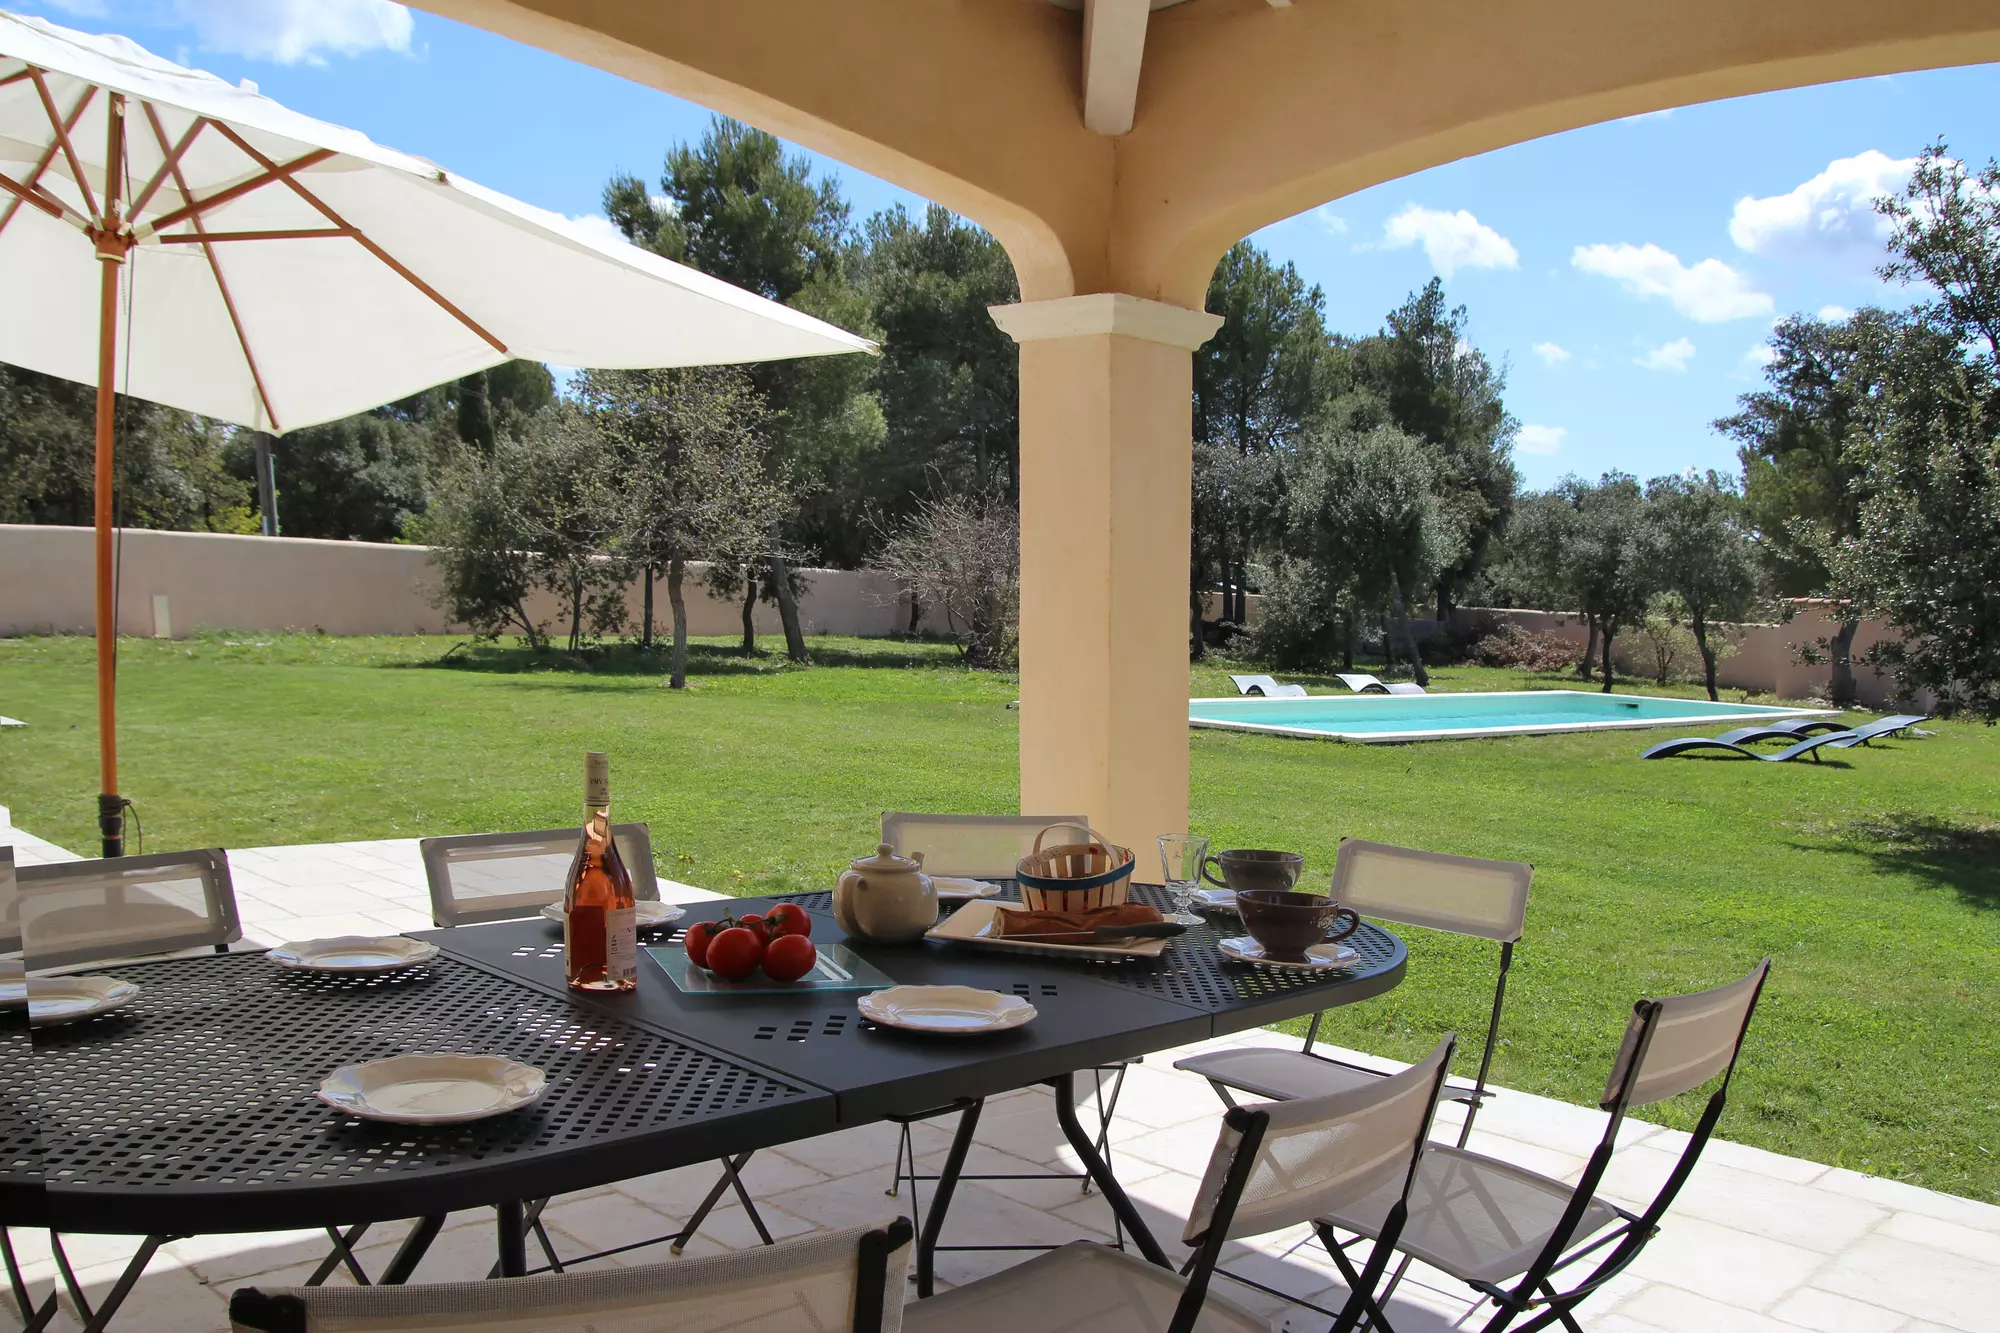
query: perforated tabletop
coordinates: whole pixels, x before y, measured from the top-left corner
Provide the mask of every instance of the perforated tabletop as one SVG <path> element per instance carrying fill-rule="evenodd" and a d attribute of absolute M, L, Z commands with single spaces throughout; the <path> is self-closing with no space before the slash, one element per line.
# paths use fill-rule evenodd
<path fill-rule="evenodd" d="M 217 1232 L 397 1218 L 569 1191 L 833 1129 L 834 1101 L 827 1093 L 669 1033 L 653 1031 L 450 956 L 388 979 L 335 979 L 277 969 L 258 954 L 233 954 L 106 968 L 143 989 L 128 1007 L 72 1026 L 36 1030 L 32 1091 L 40 1123 L 50 1222 L 60 1227 L 102 1232 Z M 322 1077 L 341 1064 L 416 1052 L 500 1053 L 542 1068 L 550 1080 L 544 1098 L 522 1111 L 463 1125 L 414 1128 L 356 1121 L 315 1100 Z"/>

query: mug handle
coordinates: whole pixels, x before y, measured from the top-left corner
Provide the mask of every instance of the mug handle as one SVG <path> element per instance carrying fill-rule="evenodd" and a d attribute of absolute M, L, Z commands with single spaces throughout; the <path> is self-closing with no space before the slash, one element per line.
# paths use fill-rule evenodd
<path fill-rule="evenodd" d="M 1216 887 L 1225 889 L 1229 887 L 1225 880 L 1215 878 L 1208 870 L 1211 863 L 1219 867 L 1219 858 L 1211 853 L 1203 857 L 1198 872 L 1199 878 Z"/>
<path fill-rule="evenodd" d="M 1335 919 L 1345 918 L 1346 922 L 1345 928 L 1330 932 L 1325 938 L 1325 942 L 1336 942 L 1345 939 L 1357 931 L 1361 923 L 1358 915 L 1352 908 L 1339 908 Z"/>

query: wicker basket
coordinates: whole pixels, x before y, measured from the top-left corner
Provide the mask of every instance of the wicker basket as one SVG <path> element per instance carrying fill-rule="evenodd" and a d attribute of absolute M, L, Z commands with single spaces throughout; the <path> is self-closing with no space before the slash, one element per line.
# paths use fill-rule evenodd
<path fill-rule="evenodd" d="M 1041 845 L 1050 829 L 1044 829 L 1036 838 L 1033 852 L 1019 860 L 1016 873 L 1024 904 L 1032 910 L 1074 912 L 1126 903 L 1135 861 L 1132 850 L 1111 844 L 1093 830 L 1089 831 L 1092 842 L 1064 844 L 1045 849 Z M 1075 827 L 1071 825 L 1054 825 L 1050 828 Z"/>

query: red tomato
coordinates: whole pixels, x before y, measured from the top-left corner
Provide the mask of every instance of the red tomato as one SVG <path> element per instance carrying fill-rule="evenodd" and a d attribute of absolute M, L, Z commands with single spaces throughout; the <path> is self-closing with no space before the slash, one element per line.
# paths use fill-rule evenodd
<path fill-rule="evenodd" d="M 766 918 L 762 915 L 755 912 L 734 918 L 734 924 L 753 930 L 759 935 L 760 939 L 768 940 L 770 933 Z"/>
<path fill-rule="evenodd" d="M 803 935 L 785 934 L 772 941 L 765 951 L 762 964 L 765 974 L 773 980 L 781 982 L 795 981 L 812 971 L 817 961 L 817 951 L 811 940 Z"/>
<path fill-rule="evenodd" d="M 698 967 L 707 967 L 707 950 L 715 932 L 713 926 L 708 923 L 696 923 L 686 930 L 684 944 L 689 959 Z"/>
<path fill-rule="evenodd" d="M 784 903 L 774 907 L 765 915 L 765 924 L 774 939 L 785 935 L 806 936 L 811 933 L 811 918 L 804 908 L 794 903 Z"/>
<path fill-rule="evenodd" d="M 744 979 L 756 971 L 765 951 L 764 941 L 757 931 L 739 925 L 721 931 L 708 943 L 706 967 L 718 976 L 732 980 Z"/>

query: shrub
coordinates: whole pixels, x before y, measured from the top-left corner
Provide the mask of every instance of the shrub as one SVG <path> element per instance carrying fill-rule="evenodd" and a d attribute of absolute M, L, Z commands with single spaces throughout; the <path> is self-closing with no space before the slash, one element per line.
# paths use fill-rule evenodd
<path fill-rule="evenodd" d="M 1582 651 L 1580 646 L 1558 634 L 1530 630 L 1518 624 L 1507 623 L 1474 644 L 1470 652 L 1471 659 L 1479 665 L 1525 669 L 1542 672 L 1556 672 L 1569 669 L 1577 663 Z"/>

